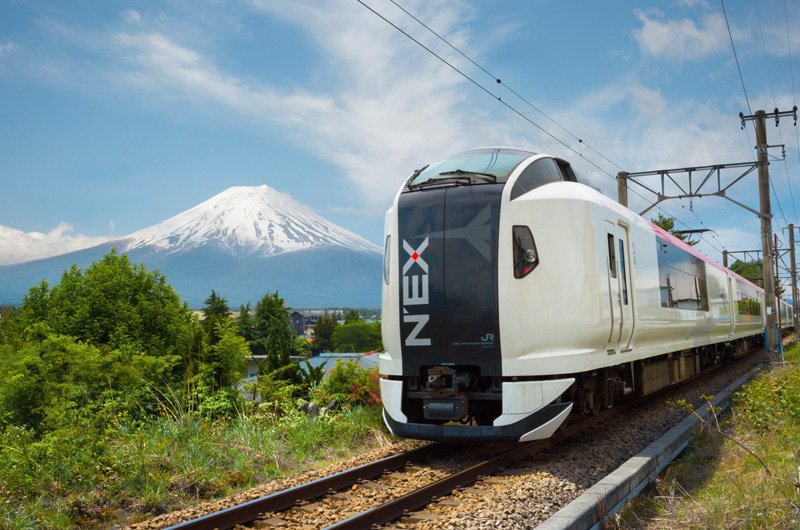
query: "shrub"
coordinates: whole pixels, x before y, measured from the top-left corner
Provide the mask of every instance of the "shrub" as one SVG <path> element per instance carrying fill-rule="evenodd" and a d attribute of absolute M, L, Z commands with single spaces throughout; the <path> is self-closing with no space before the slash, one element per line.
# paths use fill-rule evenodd
<path fill-rule="evenodd" d="M 377 367 L 366 369 L 354 362 L 339 360 L 328 377 L 313 391 L 313 396 L 318 402 L 325 403 L 331 399 L 335 399 L 345 406 L 360 405 L 360 404 L 377 407 L 381 405 L 379 386 L 380 375 Z"/>

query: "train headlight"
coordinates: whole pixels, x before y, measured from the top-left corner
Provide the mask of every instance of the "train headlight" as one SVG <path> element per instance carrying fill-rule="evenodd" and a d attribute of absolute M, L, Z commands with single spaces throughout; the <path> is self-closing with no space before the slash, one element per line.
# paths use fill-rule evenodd
<path fill-rule="evenodd" d="M 513 226 L 514 271 L 514 278 L 521 278 L 527 275 L 539 265 L 539 259 L 534 240 L 529 228 L 525 226 Z"/>

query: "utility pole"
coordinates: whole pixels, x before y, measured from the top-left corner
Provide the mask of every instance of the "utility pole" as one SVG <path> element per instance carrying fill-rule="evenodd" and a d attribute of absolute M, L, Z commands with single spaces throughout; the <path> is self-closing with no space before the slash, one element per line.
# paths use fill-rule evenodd
<path fill-rule="evenodd" d="M 797 277 L 795 253 L 794 225 L 790 223 L 789 228 L 790 253 L 791 279 L 792 289 L 793 323 L 795 333 L 799 333 L 798 326 L 798 304 Z"/>
<path fill-rule="evenodd" d="M 767 345 L 769 355 L 776 354 L 779 350 L 779 342 L 777 326 L 777 318 L 775 302 L 775 285 L 772 270 L 773 248 L 772 242 L 771 205 L 769 186 L 769 181 L 766 127 L 766 113 L 762 109 L 755 113 L 754 117 L 757 145 L 758 175 L 761 221 L 763 277 L 764 281 Z"/>
<path fill-rule="evenodd" d="M 769 181 L 768 160 L 768 146 L 766 131 L 766 121 L 767 113 L 763 110 L 758 110 L 753 116 L 745 116 L 739 113 L 744 128 L 744 121 L 754 121 L 757 144 L 758 175 L 762 240 L 762 259 L 765 300 L 767 351 L 771 357 L 780 351 L 780 339 L 778 334 L 777 313 L 775 290 L 775 281 L 772 270 L 773 250 Z M 781 112 L 776 108 L 769 116 L 775 118 L 777 127 L 780 116 L 793 116 L 796 124 L 797 118 L 797 106 L 791 111 Z"/>
<path fill-rule="evenodd" d="M 723 256 L 723 267 L 728 268 L 728 251 L 724 249 L 722 254 Z"/>

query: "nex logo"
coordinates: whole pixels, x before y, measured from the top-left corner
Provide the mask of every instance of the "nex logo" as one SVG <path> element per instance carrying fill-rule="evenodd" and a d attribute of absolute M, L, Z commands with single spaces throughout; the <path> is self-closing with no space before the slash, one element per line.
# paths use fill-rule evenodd
<path fill-rule="evenodd" d="M 404 249 L 409 256 L 402 270 L 403 279 L 402 283 L 403 303 L 403 322 L 416 324 L 404 341 L 405 346 L 431 346 L 431 338 L 420 338 L 419 335 L 429 320 L 429 314 L 409 314 L 406 306 L 421 305 L 429 305 L 428 265 L 421 256 L 430 242 L 427 236 L 417 249 L 412 248 L 405 239 L 402 241 Z M 416 264 L 424 274 L 408 274 L 410 269 Z"/>

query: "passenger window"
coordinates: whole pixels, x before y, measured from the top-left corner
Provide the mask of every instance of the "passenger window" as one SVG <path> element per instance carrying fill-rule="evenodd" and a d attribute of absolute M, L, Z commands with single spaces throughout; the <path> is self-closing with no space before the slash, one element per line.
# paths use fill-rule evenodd
<path fill-rule="evenodd" d="M 624 244 L 622 239 L 618 239 L 619 244 L 620 266 L 620 272 L 622 283 L 622 296 L 624 305 L 628 305 L 628 295 L 626 275 L 625 255 L 624 250 Z"/>
<path fill-rule="evenodd" d="M 609 271 L 612 279 L 617 277 L 616 268 L 615 243 L 613 234 L 608 234 L 608 249 L 609 267 Z"/>
<path fill-rule="evenodd" d="M 536 161 L 523 171 L 513 186 L 510 196 L 510 201 L 538 187 L 551 182 L 562 181 L 562 173 L 551 158 L 546 158 Z"/>

